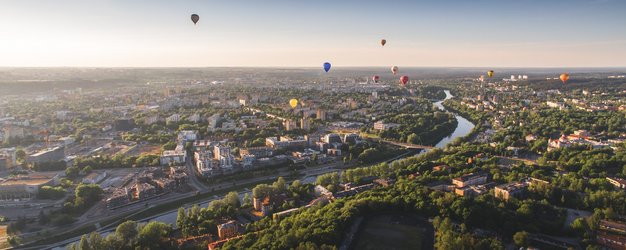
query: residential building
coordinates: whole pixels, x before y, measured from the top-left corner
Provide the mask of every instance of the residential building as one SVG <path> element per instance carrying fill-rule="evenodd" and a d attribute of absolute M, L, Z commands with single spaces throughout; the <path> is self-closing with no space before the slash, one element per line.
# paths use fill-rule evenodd
<path fill-rule="evenodd" d="M 172 115 L 166 118 L 166 124 L 168 125 L 177 123 L 181 120 L 181 116 L 178 114 L 172 114 Z"/>
<path fill-rule="evenodd" d="M 196 114 L 191 115 L 186 119 L 189 120 L 191 122 L 197 123 L 200 122 L 201 118 L 201 116 L 200 115 L 196 113 Z"/>
<path fill-rule="evenodd" d="M 234 157 L 232 156 L 230 147 L 221 145 L 218 145 L 214 147 L 214 151 L 213 156 L 214 154 L 215 159 L 219 161 L 219 167 L 224 170 L 232 169 L 233 165 Z"/>
<path fill-rule="evenodd" d="M 159 188 L 162 193 L 169 192 L 170 192 L 176 189 L 177 188 L 177 184 L 175 180 L 167 178 L 159 178 L 155 180 L 154 181 L 154 182 L 158 188 Z"/>
<path fill-rule="evenodd" d="M 240 152 L 240 156 L 248 155 L 252 155 L 256 158 L 271 157 L 273 154 L 273 149 L 269 147 L 252 147 L 250 148 L 241 149 Z"/>
<path fill-rule="evenodd" d="M 134 192 L 133 194 L 133 198 L 139 200 L 150 198 L 156 196 L 157 192 L 156 188 L 152 185 L 148 183 L 141 183 L 137 182 L 133 187 Z"/>
<path fill-rule="evenodd" d="M 3 128 L 4 136 L 4 140 L 6 140 L 10 138 L 24 138 L 26 134 L 23 127 L 15 126 L 6 126 Z"/>
<path fill-rule="evenodd" d="M 10 161 L 7 156 L 1 155 L 0 156 L 0 171 L 4 171 L 8 169 L 11 165 L 10 166 Z"/>
<path fill-rule="evenodd" d="M 234 237 L 238 235 L 239 234 L 238 229 L 237 223 L 233 220 L 224 223 L 217 226 L 218 234 L 218 235 L 221 241 L 222 240 Z"/>
<path fill-rule="evenodd" d="M 326 121 L 327 117 L 326 111 L 322 109 L 317 109 L 316 111 L 316 115 L 317 119 L 319 119 L 323 121 Z"/>
<path fill-rule="evenodd" d="M 34 154 L 28 156 L 26 160 L 27 163 L 36 163 L 55 162 L 63 160 L 65 157 L 65 147 L 63 146 L 59 146 L 52 148 L 48 148 L 44 150 L 38 152 Z"/>
<path fill-rule="evenodd" d="M 179 143 L 188 142 L 193 142 L 197 140 L 198 138 L 198 131 L 196 130 L 183 130 L 179 132 L 178 131 L 177 140 Z"/>
<path fill-rule="evenodd" d="M 528 182 L 512 182 L 514 183 L 509 183 L 497 186 L 494 189 L 494 194 L 496 198 L 499 198 L 504 200 L 507 201 L 512 197 L 519 198 L 517 199 L 522 198 L 525 194 L 527 186 L 528 186 Z"/>
<path fill-rule="evenodd" d="M 285 120 L 283 123 L 283 125 L 286 131 L 290 131 L 295 129 L 297 128 L 297 124 L 292 120 Z"/>
<path fill-rule="evenodd" d="M 184 150 L 164 150 L 160 158 L 160 161 L 161 165 L 180 164 L 184 164 L 186 161 L 186 151 Z"/>
<path fill-rule="evenodd" d="M 199 174 L 204 177 L 209 177 L 213 175 L 214 174 L 214 170 L 216 170 L 217 164 L 214 164 L 214 159 L 212 154 L 211 151 L 201 150 L 199 151 L 194 152 L 194 158 L 196 165 L 196 169 Z"/>
<path fill-rule="evenodd" d="M 107 204 L 107 208 L 111 209 L 126 205 L 130 202 L 130 196 L 127 188 L 125 188 L 115 189 L 111 196 L 105 200 L 106 204 Z"/>
<path fill-rule="evenodd" d="M 345 134 L 343 139 L 343 143 L 350 144 L 355 144 L 359 138 L 359 135 L 352 133 L 350 134 Z"/>
<path fill-rule="evenodd" d="M 374 129 L 379 130 L 386 130 L 396 128 L 400 126 L 400 124 L 390 123 L 384 123 L 383 121 L 379 121 L 374 123 Z"/>
<path fill-rule="evenodd" d="M 342 143 L 342 139 L 341 138 L 338 134 L 331 133 L 324 136 L 323 141 L 330 144 L 335 143 Z"/>
<path fill-rule="evenodd" d="M 618 188 L 622 189 L 626 189 L 626 179 L 624 179 L 616 177 L 606 177 L 607 180 L 613 185 Z"/>
<path fill-rule="evenodd" d="M 487 173 L 472 173 L 459 177 L 453 179 L 452 182 L 456 187 L 461 188 L 472 185 L 478 185 L 487 183 L 488 175 Z"/>
<path fill-rule="evenodd" d="M 242 160 L 242 163 L 243 167 L 251 167 L 253 166 L 255 161 L 256 161 L 256 157 L 253 155 L 243 155 L 241 156 Z"/>
<path fill-rule="evenodd" d="M 5 158 L 7 163 L 6 167 L 9 168 L 17 165 L 17 158 L 16 151 L 17 151 L 15 147 L 10 147 L 12 148 L 0 148 L 0 156 L 6 157 Z"/>
<path fill-rule="evenodd" d="M 308 131 L 310 128 L 310 122 L 309 118 L 305 117 L 301 118 L 301 129 L 306 130 L 304 131 Z"/>

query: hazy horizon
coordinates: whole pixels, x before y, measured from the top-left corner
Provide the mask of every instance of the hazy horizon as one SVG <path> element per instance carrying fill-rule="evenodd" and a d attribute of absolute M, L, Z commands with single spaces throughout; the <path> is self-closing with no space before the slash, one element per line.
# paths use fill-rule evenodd
<path fill-rule="evenodd" d="M 398 67 L 508 68 L 626 68 L 626 18 L 623 14 L 626 2 L 613 0 L 498 1 L 492 0 L 431 2 L 427 1 L 373 1 L 365 0 L 297 2 L 281 0 L 263 1 L 123 1 L 87 2 L 75 0 L 44 1 L 44 0 L 6 2 L 0 10 L 0 66 L 8 67 L 197 68 L 215 67 L 308 68 L 320 67 L 326 61 L 332 62 L 333 67 Z M 190 19 L 192 13 L 200 14 L 200 21 L 194 26 Z M 383 38 L 388 40 L 384 48 L 379 43 Z"/>

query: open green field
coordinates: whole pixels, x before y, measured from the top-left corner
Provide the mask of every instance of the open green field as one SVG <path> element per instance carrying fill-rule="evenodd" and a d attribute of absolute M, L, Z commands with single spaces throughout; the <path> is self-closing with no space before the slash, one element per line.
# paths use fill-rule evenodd
<path fill-rule="evenodd" d="M 426 231 L 415 219 L 404 215 L 378 215 L 365 220 L 355 239 L 355 241 L 352 245 L 351 249 L 410 249 L 414 250 L 425 249 L 432 249 L 432 247 L 423 247 L 423 238 Z"/>

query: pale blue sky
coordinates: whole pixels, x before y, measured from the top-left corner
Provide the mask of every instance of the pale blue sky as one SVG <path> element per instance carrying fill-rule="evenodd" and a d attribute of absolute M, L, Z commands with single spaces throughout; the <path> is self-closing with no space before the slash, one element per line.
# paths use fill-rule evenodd
<path fill-rule="evenodd" d="M 221 1 L 123 0 L 96 1 L 74 0 L 0 0 L 0 66 L 62 66 L 167 67 L 240 66 L 320 66 L 326 60 L 336 66 L 465 66 L 488 67 L 583 67 L 626 66 L 626 0 L 473 0 L 419 1 L 317 0 L 313 1 L 277 0 L 225 0 Z M 190 20 L 192 12 L 201 15 L 197 27 Z M 383 49 L 379 44 L 380 38 L 387 38 L 388 44 Z"/>

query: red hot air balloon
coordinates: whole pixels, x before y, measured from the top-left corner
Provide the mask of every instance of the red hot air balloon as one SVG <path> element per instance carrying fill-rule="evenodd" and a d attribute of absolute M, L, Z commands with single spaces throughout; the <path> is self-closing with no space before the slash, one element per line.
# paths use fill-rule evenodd
<path fill-rule="evenodd" d="M 382 39 L 381 41 L 381 45 L 384 46 L 385 46 L 386 42 L 387 43 L 386 39 Z"/>
<path fill-rule="evenodd" d="M 409 77 L 405 75 L 406 76 L 402 76 L 400 79 L 401 84 L 404 86 L 406 86 L 407 82 L 408 84 L 409 78 Z"/>
<path fill-rule="evenodd" d="M 192 14 L 191 17 L 191 19 L 195 26 L 195 23 L 196 25 L 199 20 L 199 15 L 195 14 Z"/>
<path fill-rule="evenodd" d="M 378 83 L 380 77 L 378 75 L 374 75 L 372 78 L 372 80 L 375 82 L 373 83 Z"/>

